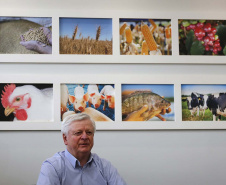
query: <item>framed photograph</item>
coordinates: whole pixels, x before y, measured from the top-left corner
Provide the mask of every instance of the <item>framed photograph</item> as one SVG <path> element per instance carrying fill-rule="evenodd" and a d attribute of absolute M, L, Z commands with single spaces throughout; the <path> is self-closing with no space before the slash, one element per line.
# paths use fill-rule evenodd
<path fill-rule="evenodd" d="M 120 37 L 120 54 L 123 55 L 172 55 L 172 51 L 171 20 L 169 19 L 152 19 L 154 18 L 146 19 L 130 19 L 120 18 L 120 31 L 119 29 Z"/>
<path fill-rule="evenodd" d="M 112 46 L 113 48 L 112 41 L 113 41 L 112 36 L 112 19 L 108 18 L 70 18 L 62 17 L 59 19 L 60 35 L 60 54 L 69 54 L 92 55 L 112 55 Z"/>
<path fill-rule="evenodd" d="M 123 84 L 122 87 L 122 121 L 175 121 L 174 114 L 174 85 L 164 84 Z"/>
<path fill-rule="evenodd" d="M 181 95 L 182 103 L 182 120 L 185 121 L 225 121 L 226 119 L 226 85 L 224 84 L 183 84 L 182 86 L 181 84 L 182 97 Z"/>
<path fill-rule="evenodd" d="M 226 20 L 214 20 L 192 19 L 179 19 L 178 21 L 179 37 L 179 54 L 182 55 L 200 55 L 225 56 L 226 54 L 226 41 L 225 37 L 226 31 Z"/>
<path fill-rule="evenodd" d="M 107 74 L 87 74 L 82 77 L 79 72 L 74 74 L 59 75 L 55 74 L 47 75 L 48 74 L 38 75 L 33 74 L 25 75 L 8 75 L 0 74 L 0 130 L 60 130 L 63 118 L 71 114 L 76 114 L 82 112 L 89 114 L 95 121 L 97 130 L 131 130 L 186 129 L 226 129 L 226 86 L 224 83 L 224 75 L 216 74 L 210 78 L 204 73 L 201 79 L 199 74 L 183 74 L 167 73 L 167 78 L 159 74 Z M 191 83 L 195 80 L 203 83 Z M 214 84 L 215 80 L 220 84 Z"/>
<path fill-rule="evenodd" d="M 222 20 L 222 14 L 202 14 L 201 18 L 199 14 L 182 12 L 178 18 L 178 12 L 171 12 L 169 16 L 162 12 L 138 11 L 136 13 L 128 11 L 85 11 L 81 10 L 62 12 L 57 11 L 35 12 L 30 9 L 24 10 L 22 15 L 20 9 L 15 9 L 13 13 L 1 8 L 0 15 L 1 19 L 0 24 L 0 63 L 55 63 L 66 64 L 64 63 L 92 64 L 96 63 L 101 64 L 180 64 L 225 64 L 225 60 L 223 56 L 225 55 L 225 20 Z M 205 32 L 205 42 L 200 35 L 196 36 L 193 33 L 194 25 L 202 22 L 211 24 L 212 32 Z M 43 40 L 36 40 L 24 41 L 24 38 L 30 37 L 30 32 L 34 32 L 36 29 L 41 28 L 41 33 L 43 28 L 47 28 L 49 31 L 44 33 L 44 38 L 51 42 L 46 44 Z M 45 20 L 34 24 L 38 27 L 26 26 L 20 24 L 13 29 L 11 25 L 14 21 L 30 21 L 34 18 Z M 51 20 L 51 23 L 46 24 L 47 20 Z M 7 22 L 10 26 L 4 26 Z M 198 33 L 204 35 L 202 31 Z"/>
<path fill-rule="evenodd" d="M 52 54 L 52 17 L 6 17 L 0 16 L 0 54 Z"/>
<path fill-rule="evenodd" d="M 113 84 L 61 84 L 61 120 L 68 116 L 69 115 L 83 112 L 91 116 L 91 119 L 92 117 L 94 121 L 102 121 L 111 122 L 115 120 L 115 89 Z"/>
<path fill-rule="evenodd" d="M 0 86 L 1 97 L 0 110 L 0 121 L 19 122 L 54 122 L 53 107 L 53 84 L 37 84 L 31 83 L 33 84 L 9 83 L 1 83 Z"/>

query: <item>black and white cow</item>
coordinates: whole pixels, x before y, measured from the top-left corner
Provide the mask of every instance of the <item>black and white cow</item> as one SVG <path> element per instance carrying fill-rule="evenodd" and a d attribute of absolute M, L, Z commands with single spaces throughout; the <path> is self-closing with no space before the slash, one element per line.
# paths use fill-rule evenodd
<path fill-rule="evenodd" d="M 219 122 L 221 120 L 221 116 L 226 116 L 226 93 L 214 93 L 216 94 L 212 94 L 208 96 L 207 103 L 208 108 L 209 108 L 213 115 L 213 121 L 216 121 L 216 116 L 219 116 L 218 119 Z"/>
<path fill-rule="evenodd" d="M 186 98 L 187 102 L 188 109 L 189 109 L 192 116 L 194 116 L 195 112 L 197 112 L 196 116 L 199 116 L 199 105 L 198 94 L 193 92 L 191 93 L 191 97 L 188 97 Z"/>
<path fill-rule="evenodd" d="M 204 117 L 205 111 L 208 107 L 207 106 L 207 102 L 208 96 L 206 95 L 194 92 L 192 92 L 191 95 L 191 97 L 188 97 L 186 98 L 187 102 L 188 109 L 190 110 L 192 117 L 197 112 L 196 116 L 199 116 L 200 112 L 202 112 Z"/>
<path fill-rule="evenodd" d="M 208 95 L 204 94 L 201 94 L 197 93 L 198 95 L 199 104 L 199 108 L 200 112 L 203 112 L 203 117 L 205 113 L 205 110 L 208 108 L 207 103 Z"/>

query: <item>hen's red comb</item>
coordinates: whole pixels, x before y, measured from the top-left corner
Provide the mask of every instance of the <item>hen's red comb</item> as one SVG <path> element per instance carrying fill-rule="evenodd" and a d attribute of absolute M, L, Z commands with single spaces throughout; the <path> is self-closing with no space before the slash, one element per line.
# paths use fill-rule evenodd
<path fill-rule="evenodd" d="M 4 90 L 6 91 L 2 91 L 1 100 L 3 107 L 6 108 L 9 104 L 9 97 L 16 87 L 16 85 L 15 84 L 11 84 L 11 85 L 8 84 L 4 86 Z"/>

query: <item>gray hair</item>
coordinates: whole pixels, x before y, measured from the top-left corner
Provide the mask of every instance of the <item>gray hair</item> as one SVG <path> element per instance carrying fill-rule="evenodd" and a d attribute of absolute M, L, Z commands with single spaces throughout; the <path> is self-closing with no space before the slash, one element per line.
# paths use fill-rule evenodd
<path fill-rule="evenodd" d="M 95 122 L 88 114 L 82 113 L 75 113 L 77 114 L 73 114 L 66 117 L 65 118 L 62 123 L 61 129 L 61 133 L 67 135 L 68 135 L 69 127 L 72 123 L 72 122 L 76 121 L 89 120 L 92 122 L 93 130 L 94 128 L 94 134 L 96 130 L 96 127 Z"/>

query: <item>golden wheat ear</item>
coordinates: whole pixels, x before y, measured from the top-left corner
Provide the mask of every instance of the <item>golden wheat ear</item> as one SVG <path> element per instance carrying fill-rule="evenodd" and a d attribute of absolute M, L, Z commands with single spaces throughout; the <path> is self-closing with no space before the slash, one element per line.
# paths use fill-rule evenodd
<path fill-rule="evenodd" d="M 96 41 L 98 41 L 101 33 L 101 26 L 99 26 L 97 30 L 96 37 Z"/>
<path fill-rule="evenodd" d="M 74 31 L 72 38 L 72 40 L 75 40 L 77 33 L 78 29 L 78 25 L 77 25 Z"/>

